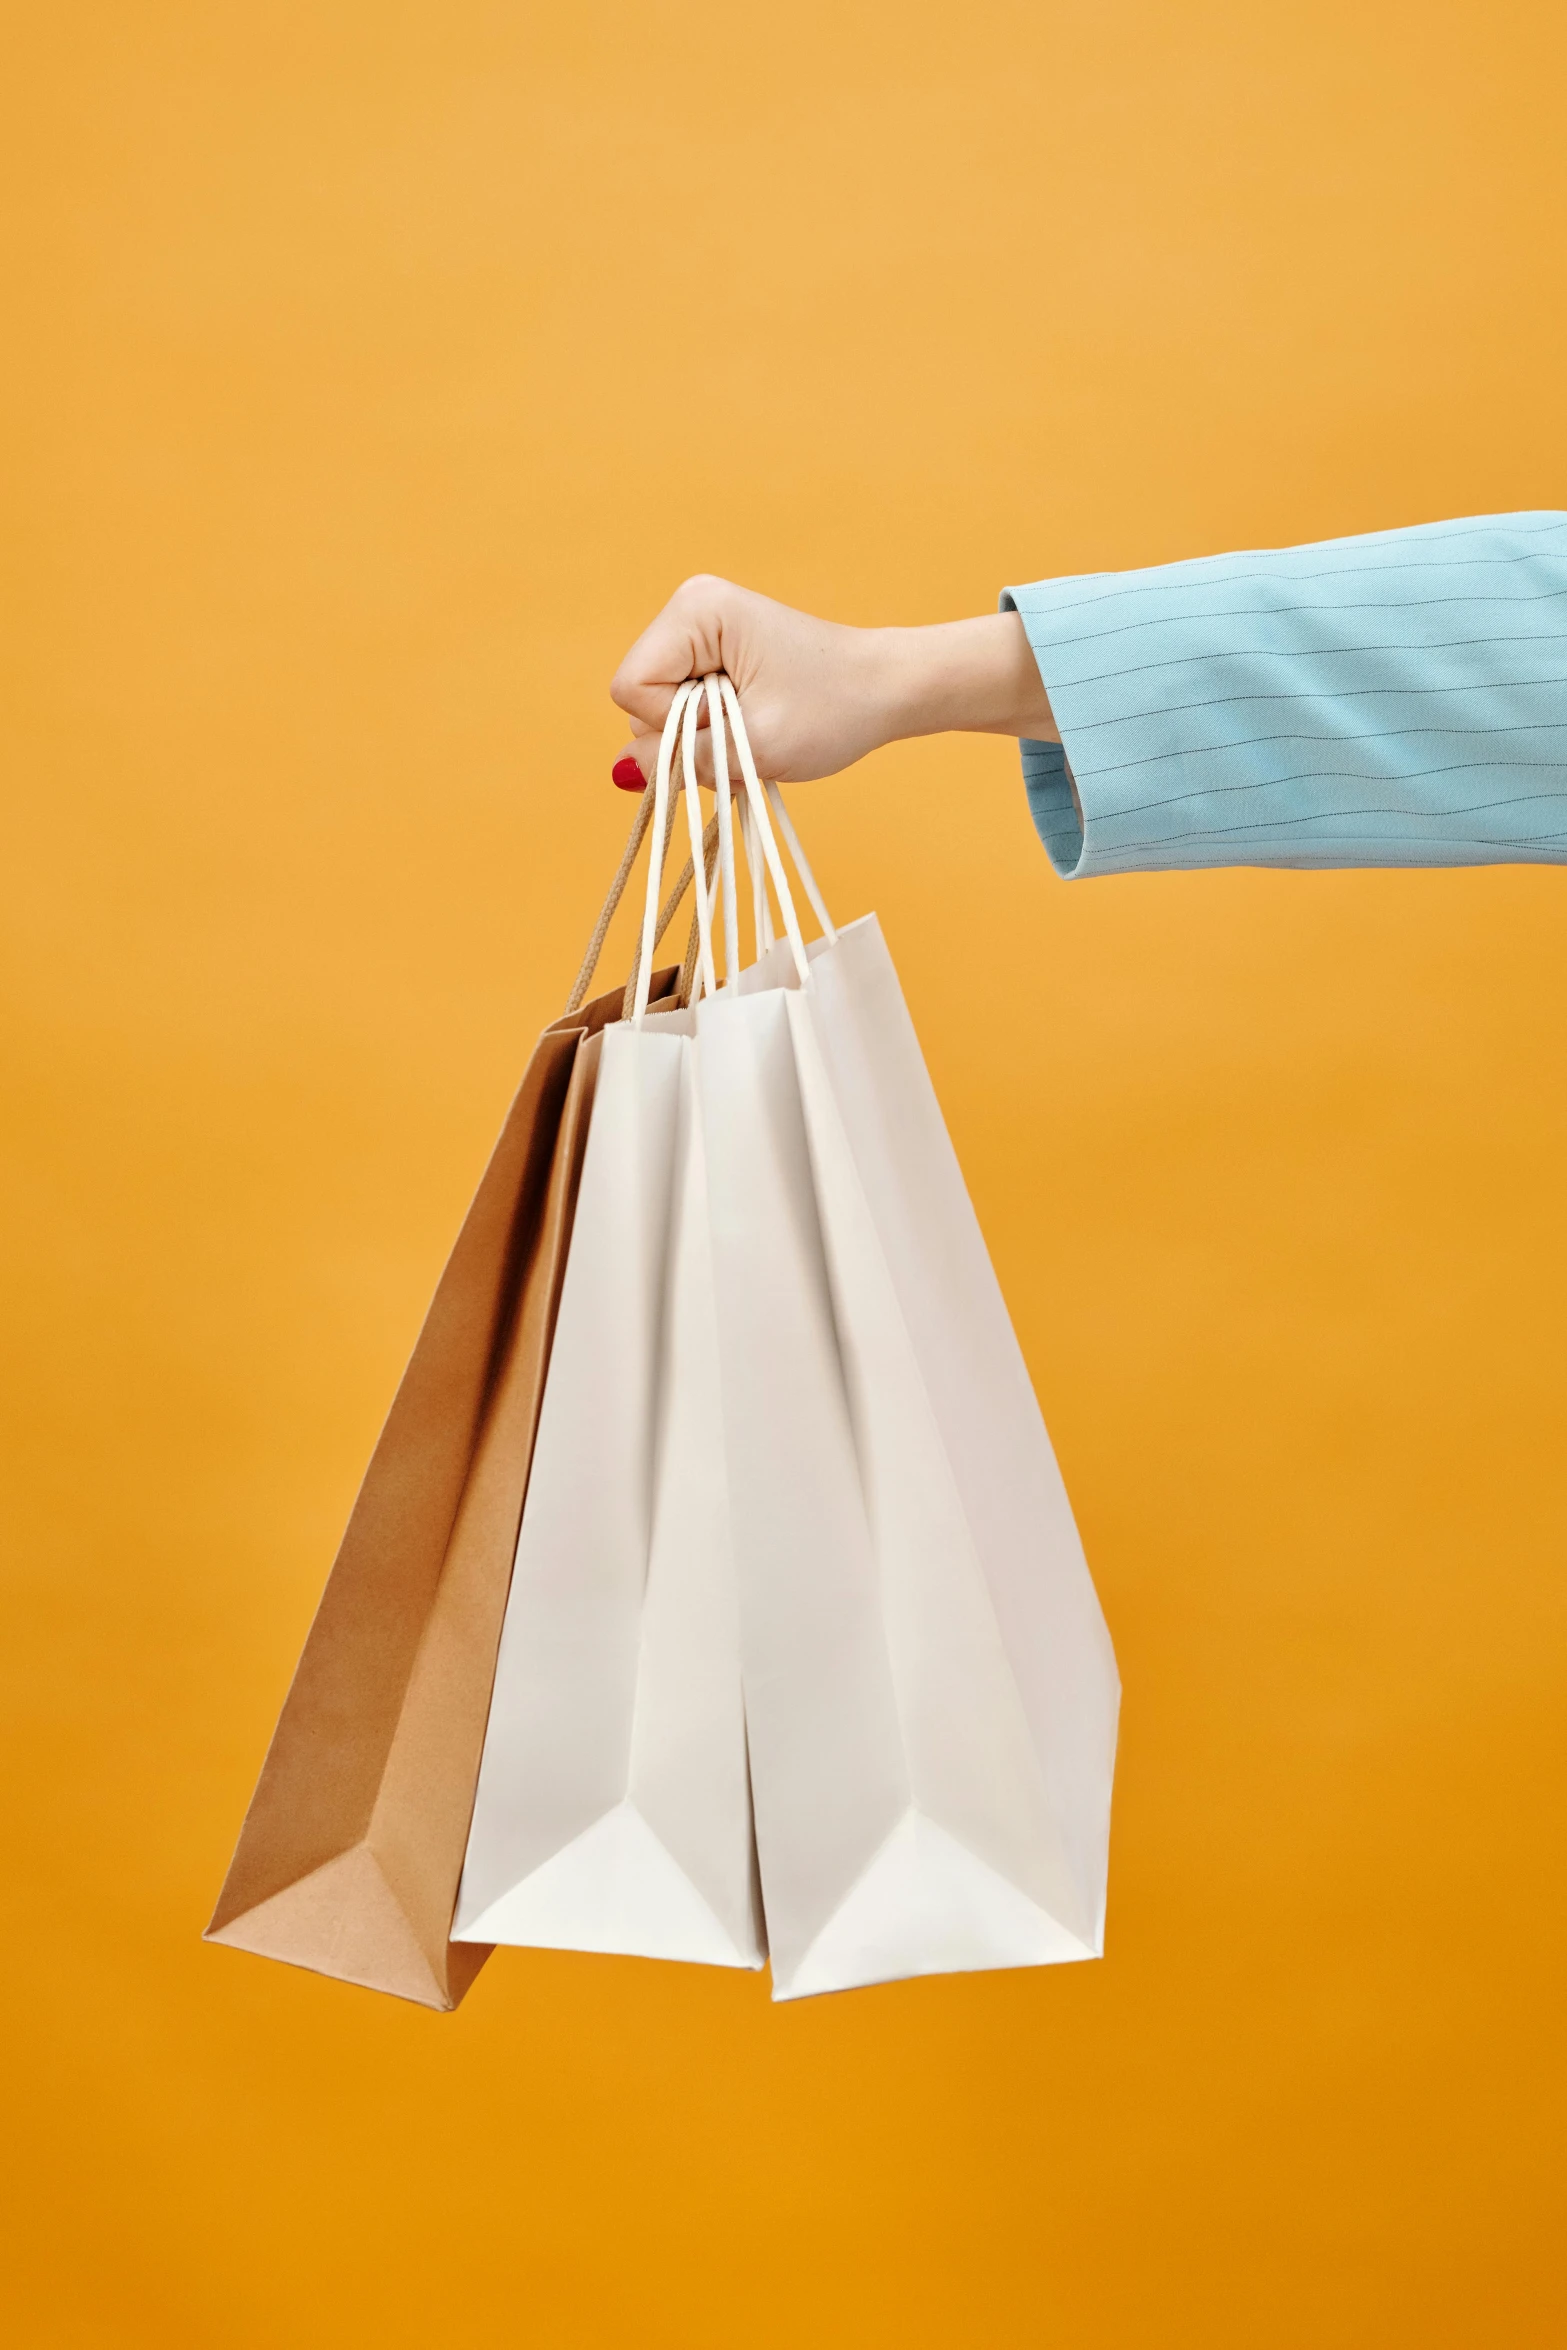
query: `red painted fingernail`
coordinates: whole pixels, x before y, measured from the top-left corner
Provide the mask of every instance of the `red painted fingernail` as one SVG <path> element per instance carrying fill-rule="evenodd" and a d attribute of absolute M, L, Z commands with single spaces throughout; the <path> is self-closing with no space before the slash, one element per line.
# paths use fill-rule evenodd
<path fill-rule="evenodd" d="M 612 780 L 617 787 L 625 791 L 642 792 L 646 787 L 646 781 L 638 763 L 633 757 L 627 756 L 617 761 L 612 770 Z"/>

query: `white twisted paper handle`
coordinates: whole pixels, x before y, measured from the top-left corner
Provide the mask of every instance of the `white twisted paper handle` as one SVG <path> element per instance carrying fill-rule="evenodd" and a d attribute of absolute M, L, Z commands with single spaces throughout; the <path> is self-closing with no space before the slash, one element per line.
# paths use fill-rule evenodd
<path fill-rule="evenodd" d="M 700 993 L 718 993 L 712 938 L 715 902 L 721 906 L 724 927 L 725 989 L 737 984 L 740 967 L 733 800 L 728 754 L 730 737 L 738 755 L 744 787 L 741 814 L 743 845 L 751 873 L 757 952 L 774 943 L 765 879 L 770 877 L 800 984 L 809 983 L 810 965 L 789 882 L 771 820 L 776 815 L 808 901 L 829 943 L 838 936 L 777 784 L 762 785 L 753 757 L 737 692 L 728 676 L 717 671 L 678 687 L 665 722 L 654 776 L 649 875 L 632 1020 L 640 1028 L 648 1008 L 659 887 L 670 821 L 675 757 L 678 744 L 696 884 Z M 696 779 L 697 723 L 704 698 L 708 709 L 714 765 L 719 853 L 711 894 L 705 885 L 702 822 Z"/>

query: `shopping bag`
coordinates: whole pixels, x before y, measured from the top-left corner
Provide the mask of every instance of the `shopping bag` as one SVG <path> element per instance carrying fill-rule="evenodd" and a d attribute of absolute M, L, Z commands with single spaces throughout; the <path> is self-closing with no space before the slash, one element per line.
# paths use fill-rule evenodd
<path fill-rule="evenodd" d="M 642 809 L 573 991 L 569 1012 L 542 1033 L 439 1284 L 368 1469 L 272 1740 L 207 1937 L 445 2010 L 458 2004 L 489 1952 L 448 1941 L 502 1618 L 581 1165 L 594 1065 L 583 1048 L 624 1009 L 624 991 L 583 1002 L 594 962 L 648 818 Z M 677 982 L 674 970 L 654 975 L 653 1000 L 663 1001 Z"/>
<path fill-rule="evenodd" d="M 835 931 L 801 862 L 825 934 L 807 953 L 769 818 L 783 803 L 758 783 L 733 689 L 724 698 L 744 777 L 750 831 L 767 860 L 787 938 L 738 984 L 702 1001 L 696 1018 L 726 1465 L 736 1566 L 754 1814 L 775 1998 L 916 1974 L 1086 1958 L 1101 1951 L 1119 1680 L 1053 1452 L 875 916 Z"/>
<path fill-rule="evenodd" d="M 737 1611 L 719 1413 L 717 1339 L 691 1011 L 648 1012 L 645 984 L 629 1021 L 609 1027 L 584 1050 L 596 1063 L 591 1124 L 495 1680 L 454 1929 L 459 1938 L 760 1967 L 764 1952 L 750 1809 Z M 646 971 L 669 803 L 675 724 L 690 696 L 681 691 L 654 780 L 653 842 L 639 971 Z M 704 982 L 713 978 L 706 886 L 698 888 L 697 930 Z M 690 759 L 685 794 L 694 858 L 701 829 Z"/>

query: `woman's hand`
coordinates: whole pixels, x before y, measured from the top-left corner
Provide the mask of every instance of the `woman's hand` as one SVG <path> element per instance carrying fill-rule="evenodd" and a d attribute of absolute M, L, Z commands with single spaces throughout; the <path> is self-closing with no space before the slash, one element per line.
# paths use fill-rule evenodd
<path fill-rule="evenodd" d="M 764 780 L 799 781 L 834 774 L 889 741 L 941 731 L 978 731 L 1059 740 L 1042 683 L 1019 616 L 1009 613 L 922 628 L 860 629 L 820 620 L 712 576 L 687 580 L 625 657 L 611 685 L 612 698 L 631 718 L 632 739 L 615 763 L 615 781 L 635 789 L 652 774 L 661 729 L 678 684 L 713 670 L 726 670 L 739 695 L 755 760 Z M 712 781 L 708 736 L 703 732 L 698 763 L 704 781 Z"/>

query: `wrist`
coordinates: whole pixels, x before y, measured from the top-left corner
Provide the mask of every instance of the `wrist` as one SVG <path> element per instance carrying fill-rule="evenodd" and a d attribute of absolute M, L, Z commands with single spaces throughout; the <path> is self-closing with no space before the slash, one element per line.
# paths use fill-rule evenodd
<path fill-rule="evenodd" d="M 1010 612 L 920 628 L 896 628 L 864 631 L 876 723 L 883 742 L 949 731 L 991 732 L 1034 739 L 1059 740 L 1049 701 L 1020 617 Z"/>

